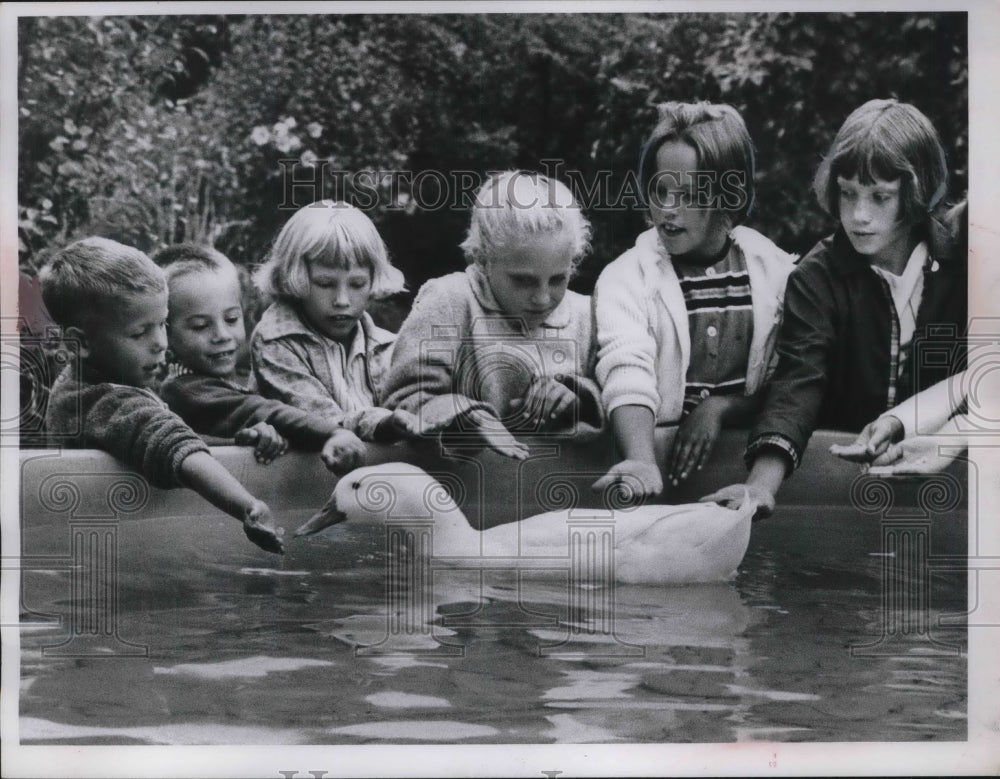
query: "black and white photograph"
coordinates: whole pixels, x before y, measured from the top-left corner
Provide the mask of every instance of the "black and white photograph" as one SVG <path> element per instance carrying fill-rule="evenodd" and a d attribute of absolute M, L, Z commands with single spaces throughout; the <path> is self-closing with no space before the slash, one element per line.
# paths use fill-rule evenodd
<path fill-rule="evenodd" d="M 674 775 L 1000 775 L 1000 143 L 1000 3 L 813 3 L 525 2 L 0 3 L 0 477 L 2 481 L 2 754 L 8 777 L 670 776 Z"/>

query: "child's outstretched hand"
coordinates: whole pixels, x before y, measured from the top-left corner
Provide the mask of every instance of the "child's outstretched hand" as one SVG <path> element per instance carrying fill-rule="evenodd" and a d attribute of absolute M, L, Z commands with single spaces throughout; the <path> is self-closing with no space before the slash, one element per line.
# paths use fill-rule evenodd
<path fill-rule="evenodd" d="M 284 546 L 283 539 L 284 529 L 275 523 L 268 506 L 261 501 L 255 500 L 246 510 L 243 520 L 244 533 L 250 541 L 266 551 L 278 554 L 284 554 Z"/>
<path fill-rule="evenodd" d="M 679 426 L 666 460 L 668 477 L 675 487 L 697 470 L 701 470 L 710 457 L 722 428 L 723 417 L 728 404 L 724 397 L 710 396 L 700 402 L 687 416 Z"/>
<path fill-rule="evenodd" d="M 872 476 L 929 475 L 943 471 L 962 454 L 967 441 L 953 437 L 942 437 L 935 435 L 912 436 L 899 443 L 893 443 L 879 456 L 873 461 L 868 473 Z"/>
<path fill-rule="evenodd" d="M 655 497 L 663 491 L 663 480 L 660 470 L 656 464 L 634 459 L 629 459 L 618 463 L 592 485 L 592 490 L 599 492 L 605 490 L 614 484 L 621 484 L 626 485 L 626 489 L 631 489 L 635 498 Z"/>
<path fill-rule="evenodd" d="M 772 515 L 775 507 L 775 496 L 762 487 L 750 484 L 736 484 L 724 487 L 710 494 L 699 498 L 699 502 L 715 502 L 727 508 L 737 510 L 742 507 L 743 501 L 748 499 L 756 503 L 758 507 L 753 518 L 754 522 Z"/>
<path fill-rule="evenodd" d="M 253 446 L 255 457 L 261 464 L 268 464 L 287 451 L 288 442 L 277 431 L 274 427 L 265 422 L 260 422 L 252 426 L 238 430 L 235 436 L 235 444 L 243 446 Z"/>
<path fill-rule="evenodd" d="M 902 422 L 894 416 L 889 415 L 877 419 L 864 427 L 854 442 L 848 445 L 833 444 L 830 448 L 831 453 L 848 461 L 862 463 L 871 463 L 885 454 L 893 442 L 899 440 L 902 436 L 904 431 Z"/>
<path fill-rule="evenodd" d="M 332 434 L 323 445 L 320 456 L 327 469 L 341 475 L 359 466 L 365 451 L 365 444 L 352 431 L 345 429 L 339 429 Z"/>
<path fill-rule="evenodd" d="M 467 420 L 474 425 L 483 442 L 490 448 L 505 456 L 520 460 L 526 459 L 529 454 L 529 448 L 518 440 L 494 417 L 488 412 L 482 409 L 476 409 L 468 413 Z"/>
<path fill-rule="evenodd" d="M 530 385 L 523 398 L 519 398 L 511 400 L 511 409 L 520 411 L 521 420 L 526 421 L 537 418 L 542 426 L 551 425 L 573 410 L 578 401 L 577 395 L 568 387 L 552 378 L 536 378 Z"/>

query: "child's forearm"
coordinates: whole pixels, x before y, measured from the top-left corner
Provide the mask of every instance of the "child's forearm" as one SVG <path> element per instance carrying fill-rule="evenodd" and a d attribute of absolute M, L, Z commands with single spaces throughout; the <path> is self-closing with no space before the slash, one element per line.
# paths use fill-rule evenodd
<path fill-rule="evenodd" d="M 746 484 L 752 487 L 758 487 L 766 491 L 774 497 L 784 480 L 788 466 L 787 458 L 783 455 L 770 449 L 764 449 L 754 460 Z"/>
<path fill-rule="evenodd" d="M 615 408 L 611 413 L 611 422 L 617 446 L 623 457 L 628 460 L 637 460 L 655 464 L 654 434 L 655 422 L 654 414 L 648 407 L 637 405 L 625 405 Z"/>
<path fill-rule="evenodd" d="M 959 447 L 968 446 L 968 429 L 976 429 L 968 414 L 961 414 L 950 418 L 931 434 L 938 441 L 940 446 Z"/>
<path fill-rule="evenodd" d="M 229 473 L 222 464 L 207 452 L 194 452 L 183 460 L 180 467 L 181 483 L 197 492 L 217 508 L 242 521 L 251 507 L 258 502 L 233 475 Z"/>
<path fill-rule="evenodd" d="M 308 451 L 319 451 L 331 435 L 342 429 L 337 418 L 326 415 L 308 412 L 278 401 L 273 401 L 275 409 L 264 421 L 268 422 L 296 448 Z"/>
<path fill-rule="evenodd" d="M 904 438 L 917 435 L 937 434 L 949 421 L 965 397 L 962 387 L 966 372 L 960 372 L 910 397 L 883 415 L 890 415 L 902 422 Z"/>

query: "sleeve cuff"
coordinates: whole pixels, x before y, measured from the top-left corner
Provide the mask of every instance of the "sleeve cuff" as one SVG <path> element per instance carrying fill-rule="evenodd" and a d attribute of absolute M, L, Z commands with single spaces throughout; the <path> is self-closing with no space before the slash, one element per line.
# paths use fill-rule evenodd
<path fill-rule="evenodd" d="M 171 478 L 152 485 L 163 488 L 173 488 L 186 486 L 182 479 L 182 466 L 187 457 L 196 452 L 205 452 L 211 454 L 208 444 L 200 438 L 194 437 L 186 439 L 174 449 L 171 459 L 173 466 Z"/>
<path fill-rule="evenodd" d="M 473 400 L 467 396 L 449 393 L 435 396 L 426 401 L 416 412 L 422 430 L 440 430 L 452 427 L 461 418 L 475 410 L 483 410 L 496 418 L 496 410 L 488 403 Z"/>
<path fill-rule="evenodd" d="M 393 413 L 392 411 L 379 407 L 373 407 L 362 412 L 356 423 L 354 432 L 364 441 L 374 441 L 376 437 L 376 431 L 379 424 Z"/>
<path fill-rule="evenodd" d="M 610 417 L 611 413 L 616 409 L 623 406 L 635 405 L 647 408 L 656 416 L 658 409 L 658 400 L 644 394 L 633 393 L 617 395 L 610 398 L 605 392 L 604 397 L 604 403 L 606 416 Z"/>
<path fill-rule="evenodd" d="M 749 443 L 744 455 L 744 459 L 748 470 L 752 467 L 754 461 L 763 448 L 776 448 L 786 455 L 789 461 L 786 465 L 786 478 L 799 467 L 801 459 L 799 454 L 792 442 L 784 436 L 773 434 L 766 434 L 758 437 Z"/>
<path fill-rule="evenodd" d="M 610 414 L 613 409 L 625 405 L 640 405 L 650 408 L 656 415 L 660 402 L 655 378 L 649 371 L 634 365 L 621 365 L 609 371 L 599 371 L 598 383 L 606 413 Z"/>

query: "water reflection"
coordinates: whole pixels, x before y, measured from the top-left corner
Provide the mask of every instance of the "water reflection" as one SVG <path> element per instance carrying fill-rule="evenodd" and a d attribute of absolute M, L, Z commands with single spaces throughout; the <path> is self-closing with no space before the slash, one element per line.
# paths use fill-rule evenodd
<path fill-rule="evenodd" d="M 190 562 L 162 553 L 190 528 L 190 519 L 134 524 L 122 533 L 121 636 L 148 647 L 148 657 L 56 658 L 41 650 L 65 640 L 67 628 L 50 619 L 69 614 L 69 572 L 24 575 L 24 612 L 49 618 L 22 634 L 21 735 L 25 743 L 368 743 L 695 742 L 749 740 L 959 740 L 966 737 L 966 665 L 964 655 L 942 653 L 940 643 L 965 646 L 964 621 L 951 627 L 938 623 L 940 613 L 961 613 L 965 604 L 965 573 L 934 576 L 929 618 L 937 645 L 911 635 L 883 655 L 852 653 L 852 648 L 876 642 L 885 623 L 878 529 L 859 520 L 813 512 L 807 517 L 787 515 L 755 528 L 750 550 L 734 583 L 670 588 L 617 585 L 599 590 L 571 586 L 566 571 L 438 571 L 418 589 L 391 589 L 384 540 L 371 528 L 341 528 L 311 543 L 294 544 L 280 561 L 239 544 L 228 521 L 204 534 Z"/>

